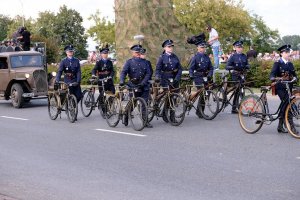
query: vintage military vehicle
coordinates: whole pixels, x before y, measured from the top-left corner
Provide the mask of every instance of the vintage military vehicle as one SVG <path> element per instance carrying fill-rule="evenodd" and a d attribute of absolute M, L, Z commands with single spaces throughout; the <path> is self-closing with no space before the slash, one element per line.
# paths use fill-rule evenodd
<path fill-rule="evenodd" d="M 33 99 L 44 98 L 47 96 L 48 88 L 47 73 L 43 54 L 39 52 L 35 51 L 17 51 L 13 52 L 4 52 L 0 53 L 0 99 L 3 100 L 3 99 L 7 100 L 11 99 L 13 107 L 17 108 L 21 108 L 25 103 Z"/>

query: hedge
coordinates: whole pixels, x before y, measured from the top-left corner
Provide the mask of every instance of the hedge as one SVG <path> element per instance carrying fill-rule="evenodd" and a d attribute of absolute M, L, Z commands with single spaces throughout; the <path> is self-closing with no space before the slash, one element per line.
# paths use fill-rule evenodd
<path fill-rule="evenodd" d="M 252 85 L 250 86 L 255 87 L 259 87 L 264 85 L 268 85 L 270 84 L 269 77 L 274 61 L 267 61 L 261 60 L 263 61 L 254 61 L 250 62 L 250 70 L 247 75 L 247 81 L 253 81 Z M 88 84 L 88 81 L 91 76 L 91 70 L 93 69 L 94 65 L 95 64 L 88 64 L 83 66 L 82 65 L 81 71 L 82 69 L 82 84 L 84 85 Z M 298 61 L 293 61 L 294 66 L 297 73 L 298 77 L 300 77 L 300 60 L 296 60 Z M 50 66 L 52 65 L 48 66 L 48 72 L 58 71 L 57 70 L 58 66 Z M 119 77 L 115 77 L 115 83 L 119 83 Z M 225 65 L 223 63 L 220 67 L 221 69 L 225 69 Z"/>

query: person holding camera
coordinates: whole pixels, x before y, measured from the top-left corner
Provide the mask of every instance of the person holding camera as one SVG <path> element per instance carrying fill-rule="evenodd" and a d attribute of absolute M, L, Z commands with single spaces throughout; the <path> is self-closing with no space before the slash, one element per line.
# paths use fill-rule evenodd
<path fill-rule="evenodd" d="M 170 81 L 169 83 L 170 79 L 174 82 L 171 82 L 171 83 L 174 88 L 178 88 L 179 86 L 180 81 L 182 73 L 182 66 L 178 57 L 173 53 L 173 49 L 174 45 L 173 41 L 169 39 L 170 40 L 167 40 L 162 43 L 162 47 L 165 49 L 158 59 L 156 66 L 155 77 L 155 81 L 160 83 L 162 87 L 168 87 L 170 83 Z"/>
<path fill-rule="evenodd" d="M 199 40 L 194 43 L 197 47 L 197 52 L 193 57 L 190 62 L 189 69 L 189 75 L 191 80 L 193 80 L 197 88 L 197 89 L 201 89 L 202 85 L 206 84 L 212 80 L 213 72 L 213 67 L 211 61 L 209 57 L 206 53 L 206 42 L 203 40 Z M 199 110 L 197 108 L 196 113 L 199 118 L 203 118 Z M 199 98 L 199 103 L 203 103 L 204 105 L 204 97 L 202 96 L 200 100 Z M 200 108 L 204 110 L 204 107 Z"/>
<path fill-rule="evenodd" d="M 63 59 L 60 63 L 57 75 L 55 81 L 57 84 L 60 80 L 63 72 L 64 74 L 64 82 L 70 86 L 69 88 L 70 92 L 70 93 L 76 95 L 78 104 L 82 97 L 82 94 L 80 85 L 81 79 L 81 70 L 80 66 L 79 59 L 75 58 L 74 56 L 74 52 L 75 50 L 73 45 L 67 45 L 64 49 L 67 56 L 67 57 Z"/>
<path fill-rule="evenodd" d="M 142 49 L 142 45 L 136 44 L 138 45 L 134 45 L 130 48 L 133 57 L 126 61 L 121 72 L 120 77 L 120 86 L 124 86 L 126 77 L 128 74 L 129 80 L 127 83 L 128 87 L 139 88 L 139 92 L 135 92 L 135 96 L 137 97 L 141 97 L 147 102 L 148 102 L 149 94 L 149 90 L 148 81 L 150 80 L 151 76 L 151 72 L 149 68 L 148 64 L 145 59 L 140 58 L 140 53 Z M 126 127 L 128 124 L 128 116 L 126 115 L 123 122 Z M 145 127 L 152 128 L 152 125 L 148 122 Z"/>
<path fill-rule="evenodd" d="M 280 59 L 273 64 L 273 66 L 272 70 L 270 74 L 270 80 L 274 82 L 280 80 L 285 80 L 289 81 L 293 79 L 297 80 L 297 76 L 294 68 L 293 63 L 289 62 L 289 60 L 291 49 L 291 45 L 284 45 L 277 49 L 279 51 L 280 55 Z M 284 84 L 283 84 L 279 82 L 275 86 L 275 92 L 279 97 L 281 101 L 281 102 L 286 101 L 283 107 L 282 105 L 280 112 L 279 113 L 279 121 L 278 125 L 277 130 L 280 133 L 286 133 L 288 132 L 284 126 L 284 113 L 286 108 L 288 104 L 287 100 L 288 96 L 288 92 L 287 89 Z M 290 87 L 291 92 L 292 90 L 293 84 L 291 82 Z"/>

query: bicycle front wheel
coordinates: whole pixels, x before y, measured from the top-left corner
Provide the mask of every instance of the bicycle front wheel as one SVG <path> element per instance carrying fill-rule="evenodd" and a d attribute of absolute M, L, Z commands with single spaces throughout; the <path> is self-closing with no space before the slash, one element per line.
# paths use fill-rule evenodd
<path fill-rule="evenodd" d="M 81 107 L 81 111 L 83 115 L 83 116 L 88 117 L 89 117 L 92 112 L 93 108 L 93 106 L 95 103 L 94 94 L 93 92 L 88 90 L 84 90 L 83 92 L 82 99 L 80 103 Z"/>
<path fill-rule="evenodd" d="M 169 100 L 167 99 L 168 102 L 166 106 L 166 114 L 169 122 L 174 126 L 179 126 L 183 121 L 185 117 L 186 105 L 183 97 L 180 95 L 176 93 L 172 93 L 169 98 Z"/>
<path fill-rule="evenodd" d="M 250 95 L 246 97 L 245 97 L 240 104 L 239 110 L 238 114 L 239 122 L 242 128 L 246 133 L 253 134 L 257 132 L 262 127 L 264 120 L 265 114 L 265 110 L 263 105 L 261 101 L 258 96 L 254 95 Z"/>
<path fill-rule="evenodd" d="M 48 98 L 48 113 L 51 120 L 53 120 L 57 119 L 58 115 L 58 100 L 56 95 L 54 94 L 50 94 Z"/>
<path fill-rule="evenodd" d="M 197 109 L 201 114 L 203 118 L 207 120 L 211 120 L 215 118 L 219 111 L 219 100 L 216 94 L 211 90 L 205 90 L 207 91 L 203 91 L 203 92 L 199 97 L 197 108 Z"/>
<path fill-rule="evenodd" d="M 105 117 L 107 124 L 111 127 L 116 127 L 118 124 L 120 120 L 121 107 L 121 103 L 119 99 L 115 97 L 109 97 L 106 101 L 106 110 Z"/>
<path fill-rule="evenodd" d="M 129 119 L 135 131 L 141 131 L 146 125 L 148 118 L 148 110 L 146 102 L 143 98 L 139 97 L 138 97 L 131 101 L 129 108 L 128 106 Z"/>
<path fill-rule="evenodd" d="M 77 120 L 78 108 L 77 100 L 75 96 L 75 95 L 72 94 L 68 96 L 66 107 L 66 112 L 68 120 L 72 123 L 73 123 Z"/>
<path fill-rule="evenodd" d="M 300 139 L 300 98 L 298 97 L 299 98 L 294 98 L 291 102 L 287 107 L 285 113 L 285 122 L 289 133 L 294 137 L 298 139 Z"/>
<path fill-rule="evenodd" d="M 241 102 L 243 98 L 252 94 L 253 94 L 252 88 L 251 90 L 249 87 L 242 87 L 240 91 L 239 100 L 239 104 Z"/>

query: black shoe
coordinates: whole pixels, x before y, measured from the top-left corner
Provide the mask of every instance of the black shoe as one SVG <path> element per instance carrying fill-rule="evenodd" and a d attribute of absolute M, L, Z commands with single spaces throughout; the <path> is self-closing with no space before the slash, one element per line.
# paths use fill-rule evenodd
<path fill-rule="evenodd" d="M 149 123 L 148 123 L 144 126 L 147 128 L 153 128 L 153 126 Z"/>
<path fill-rule="evenodd" d="M 288 133 L 288 131 L 283 127 L 279 127 L 281 128 L 277 128 L 278 133 Z"/>
<path fill-rule="evenodd" d="M 231 114 L 238 114 L 238 111 L 237 110 L 233 110 L 232 109 Z"/>
<path fill-rule="evenodd" d="M 197 110 L 196 109 L 196 114 L 199 118 L 203 118 L 202 114 Z"/>
<path fill-rule="evenodd" d="M 126 126 L 128 126 L 128 115 L 127 114 L 123 116 L 123 124 Z"/>

